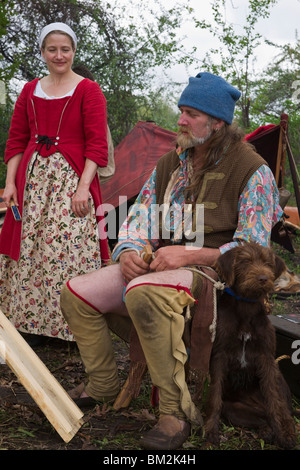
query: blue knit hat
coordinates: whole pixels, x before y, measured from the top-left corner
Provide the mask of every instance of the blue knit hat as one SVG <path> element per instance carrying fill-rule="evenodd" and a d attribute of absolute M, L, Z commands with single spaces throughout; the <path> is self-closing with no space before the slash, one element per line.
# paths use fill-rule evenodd
<path fill-rule="evenodd" d="M 195 77 L 190 77 L 188 86 L 184 90 L 178 102 L 178 107 L 183 106 L 191 107 L 199 110 L 214 117 L 222 120 L 231 125 L 233 118 L 235 104 L 241 95 L 239 91 L 227 82 L 221 77 L 212 74 L 207 72 L 201 72 Z"/>

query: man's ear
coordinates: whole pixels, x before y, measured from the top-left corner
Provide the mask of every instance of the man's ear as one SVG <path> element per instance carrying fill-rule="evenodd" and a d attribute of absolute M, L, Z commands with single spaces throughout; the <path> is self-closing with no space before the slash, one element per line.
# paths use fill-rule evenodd
<path fill-rule="evenodd" d="M 216 118 L 215 117 L 213 124 L 213 126 L 212 127 L 215 132 L 217 132 L 223 127 L 224 123 L 224 121 L 220 119 Z"/>

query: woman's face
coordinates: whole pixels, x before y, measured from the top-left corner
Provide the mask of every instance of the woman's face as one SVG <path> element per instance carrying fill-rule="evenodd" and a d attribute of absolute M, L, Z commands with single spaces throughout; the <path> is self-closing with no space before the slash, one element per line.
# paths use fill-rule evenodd
<path fill-rule="evenodd" d="M 75 53 L 73 47 L 71 38 L 68 35 L 56 33 L 48 35 L 45 40 L 44 48 L 42 48 L 42 54 L 46 62 L 48 69 L 50 73 L 58 74 L 62 74 L 67 72 L 71 69 Z"/>

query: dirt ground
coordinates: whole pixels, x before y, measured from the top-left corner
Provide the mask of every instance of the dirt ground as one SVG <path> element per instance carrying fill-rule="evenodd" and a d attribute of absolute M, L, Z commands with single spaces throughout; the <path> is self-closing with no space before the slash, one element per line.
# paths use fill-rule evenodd
<path fill-rule="evenodd" d="M 0 450 L 14 451 L 33 450 L 48 450 L 52 451 L 67 450 L 72 451 L 91 450 L 98 451 L 97 456 L 101 455 L 102 461 L 107 456 L 117 455 L 121 451 L 130 451 L 135 452 L 141 449 L 139 442 L 139 436 L 152 427 L 157 418 L 157 409 L 151 407 L 151 383 L 148 375 L 144 379 L 140 396 L 132 402 L 128 409 L 116 411 L 109 405 L 98 405 L 93 409 L 86 412 L 84 416 L 84 424 L 69 443 L 65 443 L 46 418 L 6 364 L 0 364 Z M 42 344 L 34 348 L 34 350 L 63 387 L 68 390 L 85 380 L 85 373 L 76 344 L 54 339 L 45 339 Z M 222 424 L 221 429 L 221 440 L 219 448 L 213 448 L 208 445 L 199 430 L 194 430 L 181 450 L 187 455 L 196 453 L 200 450 L 279 450 L 274 446 L 264 443 L 254 431 L 236 428 Z M 129 367 L 128 346 L 117 338 L 113 336 L 121 383 L 125 381 Z M 274 308 L 284 312 L 300 313 L 300 296 L 293 296 L 292 298 L 276 299 L 271 303 Z M 295 418 L 296 427 L 299 433 L 299 446 L 300 444 L 300 418 Z M 295 397 L 295 408 L 300 408 L 300 399 Z M 292 261 L 299 265 L 299 257 L 295 255 Z"/>
<path fill-rule="evenodd" d="M 141 434 L 152 427 L 157 417 L 157 410 L 152 408 L 150 399 L 151 389 L 151 383 L 147 375 L 144 379 L 140 397 L 133 401 L 127 410 L 116 411 L 109 405 L 98 405 L 93 409 L 86 412 L 84 416 L 84 424 L 74 437 L 69 443 L 65 443 L 18 381 L 15 375 L 6 364 L 1 364 L 0 370 L 0 450 L 18 451 L 23 450 L 50 450 L 54 451 L 63 450 L 77 451 L 82 450 L 111 451 L 140 451 L 139 438 Z M 76 345 L 59 340 L 48 339 L 34 350 L 63 387 L 68 390 L 85 380 L 85 372 Z M 219 450 L 277 450 L 276 447 L 263 443 L 255 431 L 234 428 L 223 424 L 221 430 L 221 441 Z M 114 337 L 116 355 L 122 383 L 126 379 L 129 365 L 128 356 L 128 346 L 123 342 Z M 205 449 L 210 449 L 199 431 L 195 430 L 181 449 L 189 453 Z M 300 310 L 300 300 L 294 301 L 293 310 Z M 297 427 L 300 435 L 300 420 L 295 418 Z M 299 408 L 299 401 L 294 405 Z"/>

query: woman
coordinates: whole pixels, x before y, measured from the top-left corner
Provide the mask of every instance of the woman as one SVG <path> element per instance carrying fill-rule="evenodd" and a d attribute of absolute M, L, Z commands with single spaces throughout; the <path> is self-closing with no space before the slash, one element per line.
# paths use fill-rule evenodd
<path fill-rule="evenodd" d="M 107 166 L 107 129 L 106 100 L 98 84 L 73 72 L 72 65 L 77 44 L 76 34 L 64 23 L 53 23 L 42 29 L 40 37 L 41 58 L 47 65 L 49 74 L 41 79 L 35 79 L 25 85 L 15 105 L 5 155 L 7 166 L 7 175 L 3 198 L 8 208 L 0 238 L 0 286 L 1 308 L 20 332 L 74 340 L 72 335 L 60 312 L 59 301 L 61 287 L 70 276 L 95 270 L 108 261 L 109 255 L 101 208 L 101 196 L 97 168 Z M 16 222 L 10 207 L 12 200 L 19 210 L 22 220 Z"/>

